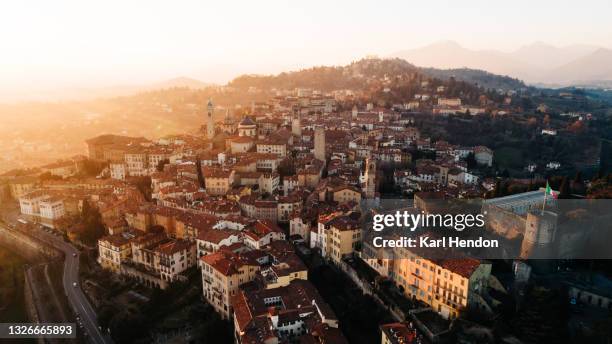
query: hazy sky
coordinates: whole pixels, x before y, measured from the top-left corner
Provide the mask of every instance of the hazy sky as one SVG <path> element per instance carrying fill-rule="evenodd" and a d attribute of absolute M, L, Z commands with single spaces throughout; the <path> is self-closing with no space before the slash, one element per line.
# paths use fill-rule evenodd
<path fill-rule="evenodd" d="M 54 87 L 92 87 L 152 82 L 179 76 L 188 76 L 211 82 L 225 82 L 238 74 L 247 72 L 266 73 L 324 64 L 343 64 L 370 54 L 385 56 L 394 51 L 422 46 L 441 40 L 454 40 L 467 48 L 512 50 L 535 41 L 543 41 L 554 45 L 591 44 L 612 47 L 612 0 L 527 0 L 501 1 L 489 0 L 357 1 L 318 0 L 182 1 L 70 1 L 66 0 L 40 1 L 3 1 L 0 8 L 0 90 Z"/>

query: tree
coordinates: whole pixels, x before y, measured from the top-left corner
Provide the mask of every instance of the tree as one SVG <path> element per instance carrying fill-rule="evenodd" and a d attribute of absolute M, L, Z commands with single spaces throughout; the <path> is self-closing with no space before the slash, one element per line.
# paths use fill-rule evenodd
<path fill-rule="evenodd" d="M 576 134 L 582 133 L 585 129 L 585 126 L 583 121 L 575 121 L 575 122 L 571 124 L 568 128 L 568 130 Z"/>
<path fill-rule="evenodd" d="M 139 313 L 134 314 L 126 310 L 124 310 L 114 316 L 109 323 L 109 325 L 113 339 L 117 342 L 124 343 L 132 343 L 149 337 L 146 331 L 146 320 L 147 320 L 143 314 Z"/>
<path fill-rule="evenodd" d="M 158 172 L 162 172 L 164 170 L 164 166 L 167 164 L 169 164 L 169 159 L 162 159 L 164 160 L 160 160 L 156 167 L 156 168 Z"/>
<path fill-rule="evenodd" d="M 581 183 L 583 182 L 582 177 L 582 173 L 581 171 L 577 171 L 576 176 L 575 174 L 574 182 L 577 183 Z"/>
<path fill-rule="evenodd" d="M 81 241 L 86 244 L 91 246 L 96 245 L 98 240 L 106 234 L 106 230 L 102 220 L 102 216 L 97 208 L 90 205 L 88 201 L 84 201 L 83 204 L 81 216 L 81 222 L 83 226 L 83 231 L 80 236 Z"/>
<path fill-rule="evenodd" d="M 571 192 L 569 182 L 569 181 L 566 175 L 563 178 L 560 186 L 558 198 L 561 199 L 567 199 L 571 197 Z"/>
<path fill-rule="evenodd" d="M 101 162 L 89 159 L 87 159 L 82 162 L 82 168 L 81 173 L 85 176 L 91 177 L 99 175 L 105 167 L 109 165 L 105 162 Z"/>
<path fill-rule="evenodd" d="M 477 167 L 477 162 L 475 158 L 475 154 L 472 152 L 470 152 L 466 158 L 466 161 L 468 169 L 473 169 Z"/>
<path fill-rule="evenodd" d="M 580 195 L 585 195 L 586 191 L 586 188 L 584 184 L 582 175 L 581 171 L 578 171 L 573 181 L 570 186 L 573 192 L 574 193 Z"/>
<path fill-rule="evenodd" d="M 287 176 L 290 176 L 295 175 L 296 172 L 294 160 L 291 158 L 287 157 L 279 163 L 278 170 L 279 175 L 283 178 Z"/>
<path fill-rule="evenodd" d="M 503 196 L 502 193 L 501 181 L 499 180 L 497 180 L 495 186 L 494 193 L 494 197 L 499 197 Z"/>
<path fill-rule="evenodd" d="M 138 177 L 135 181 L 135 185 L 148 203 L 152 200 L 152 195 L 151 180 L 150 176 L 141 176 L 143 177 Z"/>
<path fill-rule="evenodd" d="M 201 162 L 201 160 L 199 156 L 196 156 L 196 170 L 198 181 L 198 183 L 201 189 L 205 189 L 205 180 L 203 174 Z"/>

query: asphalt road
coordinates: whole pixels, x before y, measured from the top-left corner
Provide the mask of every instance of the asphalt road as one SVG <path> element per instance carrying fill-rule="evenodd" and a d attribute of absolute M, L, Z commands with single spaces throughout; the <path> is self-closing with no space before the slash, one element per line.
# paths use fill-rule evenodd
<path fill-rule="evenodd" d="M 108 335 L 101 332 L 98 327 L 97 317 L 93 308 L 85 296 L 80 286 L 78 274 L 79 266 L 79 251 L 72 245 L 64 241 L 62 237 L 55 235 L 49 233 L 37 227 L 31 230 L 38 238 L 50 244 L 56 248 L 64 252 L 65 256 L 63 278 L 63 286 L 69 302 L 72 308 L 80 319 L 87 334 L 87 340 L 94 343 L 107 344 L 113 343 L 112 339 Z M 77 283 L 76 288 L 72 283 Z"/>

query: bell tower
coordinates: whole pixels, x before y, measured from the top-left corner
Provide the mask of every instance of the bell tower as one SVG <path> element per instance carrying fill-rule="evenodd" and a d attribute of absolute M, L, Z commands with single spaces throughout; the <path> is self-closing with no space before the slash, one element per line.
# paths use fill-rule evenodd
<path fill-rule="evenodd" d="M 376 176 L 377 170 L 376 161 L 372 158 L 366 158 L 365 175 L 365 183 L 364 194 L 365 198 L 370 199 L 374 199 L 376 196 Z"/>
<path fill-rule="evenodd" d="M 209 99 L 207 105 L 207 110 L 206 121 L 207 127 L 207 139 L 212 140 L 214 137 L 214 125 L 213 118 L 214 110 L 214 106 L 211 99 Z"/>

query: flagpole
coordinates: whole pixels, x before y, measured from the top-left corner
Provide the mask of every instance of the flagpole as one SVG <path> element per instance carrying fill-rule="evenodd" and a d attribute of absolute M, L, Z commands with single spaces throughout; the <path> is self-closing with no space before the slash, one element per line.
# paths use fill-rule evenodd
<path fill-rule="evenodd" d="M 552 194 L 552 189 L 551 189 L 549 184 L 547 180 L 546 182 L 546 187 L 544 192 L 545 194 L 544 196 L 544 200 L 542 208 L 542 215 L 544 214 L 546 202 L 547 200 L 547 196 L 549 192 Z"/>

